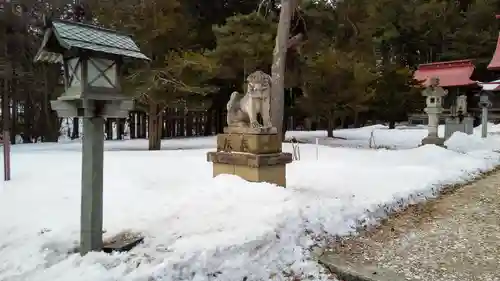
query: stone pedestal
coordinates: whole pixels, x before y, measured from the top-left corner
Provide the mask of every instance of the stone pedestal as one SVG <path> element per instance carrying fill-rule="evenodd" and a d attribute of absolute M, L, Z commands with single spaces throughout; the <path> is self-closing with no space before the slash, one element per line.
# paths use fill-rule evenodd
<path fill-rule="evenodd" d="M 428 114 L 428 136 L 422 140 L 421 145 L 432 144 L 440 146 L 444 146 L 445 139 L 438 136 L 439 116 L 439 114 L 442 112 L 442 108 L 437 107 L 428 107 L 423 110 Z"/>
<path fill-rule="evenodd" d="M 445 138 L 435 137 L 428 136 L 421 140 L 421 145 L 433 144 L 439 146 L 444 146 Z"/>
<path fill-rule="evenodd" d="M 487 130 L 488 116 L 488 108 L 487 106 L 483 106 L 482 108 L 481 123 L 482 124 L 481 131 L 481 136 L 482 138 L 486 138 L 487 137 L 487 133 L 488 129 Z"/>
<path fill-rule="evenodd" d="M 445 123 L 445 139 L 449 139 L 454 132 L 462 132 L 470 135 L 473 134 L 473 118 L 471 117 L 464 117 L 461 123 L 459 119 L 460 118 L 456 117 L 454 118 L 446 118 Z"/>
<path fill-rule="evenodd" d="M 213 163 L 213 177 L 222 174 L 230 174 L 239 176 L 247 181 L 256 182 L 266 182 L 286 187 L 286 164 L 293 162 L 291 153 L 283 153 L 281 140 L 275 128 L 250 128 L 226 127 L 223 134 L 217 135 L 217 151 L 207 153 L 207 160 Z"/>

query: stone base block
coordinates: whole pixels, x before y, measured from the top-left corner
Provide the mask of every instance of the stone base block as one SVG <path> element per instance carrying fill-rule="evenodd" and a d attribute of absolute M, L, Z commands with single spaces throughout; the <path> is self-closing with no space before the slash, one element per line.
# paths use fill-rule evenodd
<path fill-rule="evenodd" d="M 234 165 L 247 166 L 255 168 L 266 166 L 270 166 L 285 165 L 292 162 L 293 158 L 291 153 L 260 154 L 240 153 L 236 152 L 232 153 L 219 151 L 220 152 L 207 152 L 207 161 L 214 163 L 229 164 Z"/>
<path fill-rule="evenodd" d="M 229 134 L 249 134 L 253 135 L 258 134 L 276 134 L 278 133 L 276 128 L 274 127 L 269 127 L 253 128 L 237 126 L 229 126 L 224 128 L 224 133 Z"/>
<path fill-rule="evenodd" d="M 462 132 L 470 135 L 473 134 L 473 123 L 474 119 L 471 117 L 466 117 L 460 122 L 459 117 L 454 117 L 456 118 L 446 118 L 445 123 L 445 138 L 446 140 L 450 138 L 453 134 L 455 132 Z"/>
<path fill-rule="evenodd" d="M 213 177 L 217 176 L 221 174 L 229 174 L 236 175 L 248 181 L 253 182 L 265 182 L 275 184 L 279 186 L 286 187 L 286 166 L 284 165 L 256 167 L 258 168 L 239 165 L 235 165 L 218 163 L 213 163 Z"/>
<path fill-rule="evenodd" d="M 445 144 L 444 146 L 445 139 L 444 138 L 434 137 L 427 137 L 423 139 L 422 140 L 421 145 L 433 144 L 439 146 L 445 147 Z"/>
<path fill-rule="evenodd" d="M 278 134 L 247 134 L 227 133 L 217 135 L 217 151 L 232 152 L 239 152 L 255 154 L 265 154 L 280 153 L 282 150 L 282 145 L 280 137 Z"/>
<path fill-rule="evenodd" d="M 275 184 L 281 186 L 286 187 L 286 164 L 291 163 L 292 161 L 292 155 L 288 153 L 260 154 L 238 153 L 224 152 L 221 151 L 217 152 L 209 152 L 207 155 L 207 160 L 213 163 L 213 175 L 214 177 L 221 174 L 230 174 L 239 176 L 247 181 L 256 182 L 266 182 Z"/>

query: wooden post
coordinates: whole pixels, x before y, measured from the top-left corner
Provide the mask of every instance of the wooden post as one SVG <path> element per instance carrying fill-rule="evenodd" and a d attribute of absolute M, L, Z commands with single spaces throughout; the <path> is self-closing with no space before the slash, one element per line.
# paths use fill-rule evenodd
<path fill-rule="evenodd" d="M 104 138 L 103 133 L 104 118 L 100 117 L 94 117 L 90 118 L 86 117 L 83 120 L 83 132 L 82 165 L 81 224 L 80 255 L 84 255 L 91 251 L 101 251 L 103 244 L 102 238 L 103 222 L 103 168 Z"/>
<path fill-rule="evenodd" d="M 10 115 L 9 96 L 9 92 L 10 88 L 8 82 L 7 77 L 4 77 L 4 89 L 2 97 L 2 114 L 3 130 L 2 139 L 3 143 L 4 161 L 4 181 L 8 181 L 11 179 L 10 170 L 10 144 L 11 146 L 10 139 L 10 131 L 9 133 L 10 125 Z"/>
<path fill-rule="evenodd" d="M 2 136 L 3 148 L 4 158 L 3 156 L 4 164 L 4 181 L 10 181 L 11 177 L 10 153 L 10 136 L 9 131 L 4 131 Z"/>

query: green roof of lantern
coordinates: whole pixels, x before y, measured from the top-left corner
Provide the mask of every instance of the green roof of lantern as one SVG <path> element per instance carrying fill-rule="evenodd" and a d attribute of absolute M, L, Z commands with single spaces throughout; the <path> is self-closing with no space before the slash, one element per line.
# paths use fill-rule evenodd
<path fill-rule="evenodd" d="M 144 60 L 150 59 L 142 53 L 130 36 L 122 34 L 116 31 L 92 25 L 74 22 L 59 20 L 52 20 L 47 26 L 45 37 L 40 50 L 34 61 L 50 61 L 54 62 L 61 59 L 56 59 L 53 53 L 44 50 L 51 36 L 55 36 L 60 46 L 66 49 L 82 49 L 109 54 L 117 55 Z"/>

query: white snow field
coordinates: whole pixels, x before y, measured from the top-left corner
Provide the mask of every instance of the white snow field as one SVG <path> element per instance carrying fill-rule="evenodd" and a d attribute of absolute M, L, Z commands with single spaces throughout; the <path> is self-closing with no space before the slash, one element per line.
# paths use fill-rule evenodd
<path fill-rule="evenodd" d="M 226 281 L 283 280 L 326 280 L 326 276 L 311 256 L 310 248 L 332 237 L 351 233 L 361 222 L 373 224 L 389 210 L 433 196 L 443 185 L 466 181 L 500 163 L 500 136 L 494 135 L 500 128 L 492 125 L 488 139 L 457 133 L 447 142 L 449 149 L 429 145 L 416 148 L 426 129 L 403 129 L 389 130 L 381 126 L 336 131 L 334 135 L 346 138 L 343 143 L 366 144 L 373 130 L 375 138 L 381 145 L 407 149 L 395 150 L 317 146 L 313 144 L 300 144 L 301 159 L 287 166 L 288 187 L 284 189 L 267 183 L 248 183 L 235 176 L 223 175 L 212 179 L 211 164 L 206 162 L 206 152 L 215 149 L 215 137 L 163 140 L 161 151 L 147 151 L 147 140 L 138 140 L 105 142 L 104 215 L 105 238 L 126 230 L 142 232 L 146 237 L 144 243 L 127 253 L 115 254 L 91 253 L 83 257 L 71 252 L 79 242 L 81 143 L 14 145 L 12 155 L 12 181 L 0 184 L 0 281 L 15 281 L 208 280 Z M 304 139 L 326 136 L 326 132 L 291 132 L 286 135 Z M 291 144 L 284 144 L 284 151 L 292 151 Z M 315 159 L 317 147 L 320 159 Z"/>

